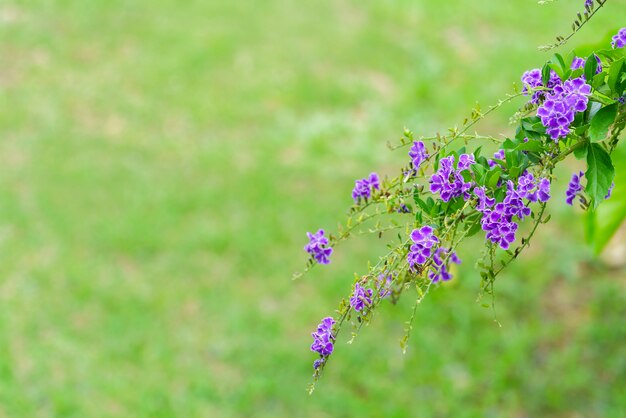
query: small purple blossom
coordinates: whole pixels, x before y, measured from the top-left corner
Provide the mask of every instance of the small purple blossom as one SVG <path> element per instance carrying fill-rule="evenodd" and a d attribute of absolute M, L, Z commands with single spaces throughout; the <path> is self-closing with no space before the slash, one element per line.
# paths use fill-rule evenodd
<path fill-rule="evenodd" d="M 550 181 L 546 178 L 542 178 L 539 183 L 537 188 L 537 192 L 539 201 L 543 203 L 547 202 L 550 198 Z"/>
<path fill-rule="evenodd" d="M 495 198 L 490 198 L 486 195 L 486 191 L 485 187 L 478 187 L 474 189 L 474 193 L 478 198 L 478 202 L 476 208 L 479 212 L 483 212 L 495 204 Z"/>
<path fill-rule="evenodd" d="M 448 254 L 449 250 L 444 248 L 438 248 L 433 255 L 433 262 L 435 267 L 434 271 L 429 272 L 429 278 L 434 282 L 442 281 L 446 281 L 451 280 L 452 276 L 449 270 L 448 264 L 444 262 L 444 257 Z M 461 262 L 456 253 L 452 252 L 447 260 L 456 264 L 460 264 Z"/>
<path fill-rule="evenodd" d="M 361 198 L 366 199 L 370 198 L 373 189 L 378 190 L 380 189 L 380 181 L 379 176 L 375 173 L 371 173 L 368 177 L 361 179 L 355 181 L 355 186 L 352 192 L 352 196 L 354 200 L 358 203 Z"/>
<path fill-rule="evenodd" d="M 398 213 L 411 213 L 411 211 L 409 207 L 405 204 L 401 204 L 397 210 Z"/>
<path fill-rule="evenodd" d="M 457 170 L 461 171 L 469 169 L 471 165 L 476 164 L 475 158 L 473 154 L 462 154 L 459 156 L 459 160 L 457 166 Z"/>
<path fill-rule="evenodd" d="M 585 5 L 584 3 L 585 8 L 591 8 L 593 6 L 594 2 L 593 0 L 585 0 Z"/>
<path fill-rule="evenodd" d="M 409 155 L 412 159 L 413 166 L 416 170 L 429 156 L 426 150 L 425 144 L 421 141 L 415 141 L 409 151 Z"/>
<path fill-rule="evenodd" d="M 314 340 L 311 346 L 311 350 L 319 353 L 322 357 L 326 357 L 333 353 L 335 336 L 332 333 L 333 324 L 335 324 L 335 320 L 331 317 L 325 317 L 318 326 L 316 331 L 311 334 Z M 315 362 L 313 367 L 317 368 L 322 362 Z"/>
<path fill-rule="evenodd" d="M 583 188 L 580 182 L 581 178 L 585 175 L 581 170 L 578 174 L 574 173 L 568 185 L 568 188 L 566 192 L 566 203 L 571 206 L 573 205 L 573 202 L 576 196 Z"/>
<path fill-rule="evenodd" d="M 604 198 L 606 200 L 610 198 L 612 194 L 612 192 L 615 186 L 615 185 L 614 181 L 609 188 L 607 194 Z"/>
<path fill-rule="evenodd" d="M 579 69 L 584 67 L 585 63 L 585 59 L 580 57 L 575 57 L 571 65 L 571 69 L 574 70 Z"/>
<path fill-rule="evenodd" d="M 380 274 L 376 280 L 376 287 L 378 290 L 380 298 L 385 298 L 391 294 L 391 288 L 393 280 L 393 275 L 391 274 L 383 275 L 385 274 Z"/>
<path fill-rule="evenodd" d="M 317 233 L 313 234 L 307 231 L 307 235 L 309 239 L 309 243 L 303 249 L 308 253 L 320 264 L 329 264 L 330 260 L 329 258 L 333 251 L 332 247 L 327 247 L 329 241 L 324 235 L 324 230 L 320 229 Z"/>
<path fill-rule="evenodd" d="M 414 243 L 410 248 L 407 258 L 408 263 L 411 269 L 415 269 L 417 265 L 422 265 L 429 259 L 432 253 L 432 247 L 440 241 L 434 234 L 433 228 L 427 225 L 422 227 L 423 228 L 413 230 L 411 234 L 411 238 Z"/>
<path fill-rule="evenodd" d="M 612 41 L 611 44 L 614 49 L 622 48 L 626 46 L 626 28 L 623 28 L 619 30 L 617 34 L 612 37 Z"/>
<path fill-rule="evenodd" d="M 488 160 L 488 164 L 491 169 L 499 163 L 493 160 L 495 159 L 503 161 L 505 160 L 505 150 L 503 149 L 499 149 L 501 150 L 496 151 L 493 156 L 494 159 L 491 159 Z"/>
<path fill-rule="evenodd" d="M 370 289 L 366 289 L 362 287 L 359 283 L 356 283 L 352 297 L 350 299 L 350 303 L 351 307 L 357 311 L 361 311 L 367 306 L 371 305 L 372 302 L 371 297 L 374 292 Z"/>

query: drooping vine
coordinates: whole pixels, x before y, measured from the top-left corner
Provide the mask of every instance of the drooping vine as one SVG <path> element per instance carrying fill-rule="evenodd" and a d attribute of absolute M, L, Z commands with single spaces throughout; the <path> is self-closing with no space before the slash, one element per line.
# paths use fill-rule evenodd
<path fill-rule="evenodd" d="M 614 184 L 615 171 L 611 157 L 626 126 L 626 27 L 613 36 L 610 48 L 598 50 L 586 57 L 555 54 L 543 67 L 527 71 L 521 77 L 522 87 L 485 110 L 476 107 L 460 126 L 430 137 L 418 136 L 406 129 L 398 144 L 388 146 L 394 151 L 408 147 L 407 162 L 394 177 L 380 177 L 376 172 L 357 180 L 351 194 L 354 204 L 349 210 L 347 220 L 332 234 L 322 230 L 307 234 L 309 241 L 304 248 L 309 257 L 305 273 L 318 264 L 329 264 L 336 245 L 358 233 L 374 233 L 382 237 L 385 232 L 393 230 L 397 233 L 387 244 L 388 252 L 352 283 L 350 296 L 342 300 L 334 315 L 325 317 L 314 332 L 311 348 L 317 355 L 314 365 L 314 383 L 328 365 L 340 331 L 348 324 L 352 325 L 352 340 L 362 327 L 371 320 L 378 306 L 385 300 L 394 303 L 402 296 L 414 291 L 415 304 L 401 341 L 402 350 L 406 349 L 417 307 L 432 287 L 453 278 L 451 264 L 461 264 L 456 249 L 469 237 L 482 233 L 485 238 L 484 252 L 476 265 L 481 277 L 481 295 L 491 296 L 493 308 L 494 284 L 497 276 L 529 246 L 539 226 L 549 221 L 548 202 L 555 197 L 551 191 L 555 166 L 569 157 L 586 161 L 586 171 L 573 173 L 564 199 L 569 206 L 578 203 L 585 210 L 593 210 L 611 195 Z M 526 101 L 511 120 L 516 125 L 513 135 L 499 137 L 482 135 L 471 131 L 477 123 L 505 104 L 522 98 Z M 585 13 L 579 16 L 570 36 L 557 38 L 559 45 L 568 41 L 608 0 L 585 1 Z M 494 143 L 499 148 L 492 155 L 484 155 L 485 143 Z"/>

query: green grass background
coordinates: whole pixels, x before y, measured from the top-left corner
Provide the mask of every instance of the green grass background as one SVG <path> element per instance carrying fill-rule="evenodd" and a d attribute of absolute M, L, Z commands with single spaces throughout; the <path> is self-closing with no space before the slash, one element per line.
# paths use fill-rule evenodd
<path fill-rule="evenodd" d="M 337 248 L 331 265 L 293 283 L 291 273 L 303 267 L 305 232 L 320 227 L 332 230 L 348 208 L 353 180 L 371 171 L 392 175 L 407 158 L 403 151 L 388 153 L 385 142 L 398 139 L 404 126 L 426 135 L 458 123 L 476 102 L 488 105 L 505 93 L 524 70 L 541 65 L 549 56 L 535 48 L 566 32 L 583 1 L 562 1 L 540 8 L 534 0 L 481 1 L 371 0 L 266 1 L 82 0 L 5 0 L 0 3 L 0 417 L 338 417 L 373 416 L 476 417 L 618 417 L 626 408 L 626 289 L 624 272 L 606 269 L 591 259 L 584 245 L 580 210 L 565 207 L 560 196 L 571 170 L 562 170 L 550 208 L 556 220 L 541 230 L 532 248 L 496 283 L 499 328 L 491 311 L 476 303 L 480 280 L 472 265 L 478 255 L 474 244 L 463 249 L 465 264 L 452 284 L 435 290 L 419 308 L 409 350 L 403 357 L 398 342 L 411 309 L 412 296 L 395 306 L 386 306 L 351 346 L 341 337 L 332 363 L 312 396 L 305 394 L 311 373 L 310 331 L 349 293 L 353 275 L 382 253 L 382 241 L 363 236 Z M 603 42 L 626 22 L 624 1 L 614 0 L 572 42 L 570 47 Z M 484 133 L 511 132 L 507 122 L 519 101 L 480 126 Z"/>

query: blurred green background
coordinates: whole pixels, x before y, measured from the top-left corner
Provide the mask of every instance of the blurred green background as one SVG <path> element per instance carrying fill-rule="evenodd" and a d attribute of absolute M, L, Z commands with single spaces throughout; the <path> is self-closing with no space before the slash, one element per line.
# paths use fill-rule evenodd
<path fill-rule="evenodd" d="M 483 1 L 371 0 L 266 1 L 82 0 L 3 0 L 0 9 L 0 417 L 351 417 L 355 416 L 524 417 L 618 417 L 626 408 L 626 275 L 594 259 L 584 244 L 580 210 L 564 206 L 561 195 L 576 162 L 561 172 L 550 209 L 556 221 L 542 228 L 530 250 L 496 283 L 499 328 L 491 311 L 476 303 L 480 280 L 473 267 L 476 245 L 464 248 L 465 264 L 453 283 L 435 290 L 419 308 L 409 350 L 403 357 L 398 342 L 413 302 L 410 296 L 396 306 L 385 306 L 352 346 L 338 341 L 334 359 L 312 397 L 305 393 L 312 372 L 311 331 L 350 291 L 353 275 L 382 253 L 383 242 L 366 236 L 339 246 L 330 265 L 294 282 L 290 274 L 304 266 L 305 231 L 323 227 L 331 231 L 346 213 L 354 180 L 371 171 L 392 175 L 406 159 L 405 151 L 387 152 L 385 141 L 398 139 L 405 126 L 426 135 L 458 123 L 477 101 L 487 106 L 508 91 L 524 70 L 541 65 L 549 56 L 535 48 L 566 32 L 583 1 L 562 1 L 540 8 L 534 0 Z M 613 1 L 566 47 L 603 42 L 626 22 L 624 2 Z M 508 118 L 520 101 L 480 125 L 484 133 L 509 133 Z"/>

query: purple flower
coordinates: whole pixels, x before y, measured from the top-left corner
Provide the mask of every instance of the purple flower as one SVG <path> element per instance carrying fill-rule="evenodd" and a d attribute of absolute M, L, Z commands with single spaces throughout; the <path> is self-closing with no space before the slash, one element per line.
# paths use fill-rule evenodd
<path fill-rule="evenodd" d="M 585 8 L 591 8 L 593 6 L 594 2 L 593 0 L 585 0 L 585 5 L 584 3 Z"/>
<path fill-rule="evenodd" d="M 476 163 L 473 155 L 463 154 L 459 157 L 459 161 L 455 171 L 454 167 L 455 157 L 451 156 L 441 159 L 438 171 L 431 176 L 430 181 L 430 191 L 433 193 L 439 193 L 442 200 L 446 202 L 454 198 L 462 196 L 465 201 L 471 197 L 470 191 L 473 186 L 473 182 L 466 182 L 461 173 L 463 171 L 468 169 L 472 165 Z"/>
<path fill-rule="evenodd" d="M 481 221 L 482 229 L 487 233 L 485 237 L 505 250 L 509 248 L 509 247 L 516 239 L 515 235 L 518 225 L 514 222 L 512 222 L 512 216 L 508 214 L 507 208 L 505 203 L 497 203 L 493 210 L 487 210 L 483 213 L 483 217 Z"/>
<path fill-rule="evenodd" d="M 523 200 L 526 196 L 523 190 L 516 189 L 513 182 L 510 179 L 507 183 L 507 193 L 505 198 L 503 202 L 506 208 L 505 212 L 509 218 L 516 216 L 521 220 L 530 215 L 531 211 L 526 205 Z"/>
<path fill-rule="evenodd" d="M 522 220 L 531 214 L 531 209 L 527 206 L 531 202 L 547 202 L 550 198 L 550 181 L 546 178 L 537 179 L 529 172 L 525 172 L 518 179 L 517 186 L 510 179 L 506 184 L 506 194 L 502 202 L 496 203 L 494 198 L 489 198 L 484 187 L 478 187 L 474 189 L 474 194 L 478 197 L 476 210 L 482 213 L 481 226 L 486 233 L 485 237 L 505 250 L 515 241 L 515 236 L 518 226 L 513 218 Z"/>
<path fill-rule="evenodd" d="M 550 181 L 546 178 L 542 178 L 536 183 L 534 176 L 530 173 L 527 172 L 518 178 L 518 184 L 516 192 L 519 197 L 528 199 L 531 202 L 537 202 L 538 200 L 543 203 L 547 202 L 550 198 Z"/>
<path fill-rule="evenodd" d="M 434 271 L 429 272 L 429 278 L 434 282 L 442 281 L 446 281 L 451 280 L 452 276 L 449 271 L 447 263 L 445 263 L 443 259 L 447 254 L 450 250 L 443 248 L 438 248 L 435 252 L 433 256 L 433 262 L 435 267 Z M 455 252 L 452 252 L 448 260 L 449 261 L 460 265 L 461 261 L 458 257 Z"/>
<path fill-rule="evenodd" d="M 486 191 L 485 187 L 478 187 L 474 189 L 474 193 L 478 198 L 478 202 L 476 208 L 479 212 L 483 212 L 495 204 L 495 198 L 490 198 L 486 195 Z"/>
<path fill-rule="evenodd" d="M 461 171 L 469 169 L 471 165 L 476 164 L 475 160 L 474 155 L 470 154 L 462 154 L 459 156 L 459 160 L 457 166 L 457 170 Z"/>
<path fill-rule="evenodd" d="M 371 195 L 372 189 L 378 190 L 380 187 L 380 181 L 378 175 L 375 173 L 371 173 L 369 177 L 361 179 L 355 181 L 355 186 L 352 192 L 352 196 L 357 204 L 360 198 L 368 199 Z"/>
<path fill-rule="evenodd" d="M 368 179 L 370 187 L 375 188 L 373 189 L 379 190 L 380 188 L 380 182 L 379 177 L 376 172 L 372 173 L 371 173 Z"/>
<path fill-rule="evenodd" d="M 501 149 L 494 153 L 493 158 L 495 159 L 504 161 L 505 159 L 505 150 L 503 149 Z M 498 163 L 492 159 L 489 159 L 488 162 L 489 167 L 491 168 L 497 165 Z"/>
<path fill-rule="evenodd" d="M 411 269 L 415 269 L 417 265 L 422 265 L 429 259 L 432 253 L 432 247 L 439 242 L 439 239 L 434 235 L 433 228 L 429 226 L 423 226 L 422 228 L 413 230 L 411 234 L 411 238 L 414 243 L 410 248 L 407 258 L 408 263 Z"/>
<path fill-rule="evenodd" d="M 613 188 L 614 190 L 615 183 L 613 182 L 608 190 L 606 197 L 605 195 L 605 200 L 610 198 L 612 194 Z"/>
<path fill-rule="evenodd" d="M 426 225 L 419 229 L 412 230 L 411 237 L 412 241 L 416 244 L 424 246 L 426 248 L 432 248 L 435 244 L 439 242 L 438 238 L 434 234 L 434 229 L 430 226 Z"/>
<path fill-rule="evenodd" d="M 534 187 L 535 189 L 534 177 L 531 173 L 527 172 L 519 177 L 518 182 L 517 190 L 522 197 L 527 198 L 532 201 L 537 201 L 533 193 Z"/>
<path fill-rule="evenodd" d="M 623 48 L 626 44 L 626 28 L 623 28 L 619 30 L 617 34 L 612 37 L 612 41 L 611 44 L 614 49 L 621 48 Z"/>
<path fill-rule="evenodd" d="M 550 181 L 546 178 L 542 178 L 539 183 L 537 188 L 537 192 L 539 201 L 543 203 L 547 202 L 550 198 Z"/>
<path fill-rule="evenodd" d="M 581 170 L 578 174 L 574 173 L 568 185 L 568 188 L 566 192 L 566 203 L 571 206 L 573 205 L 573 202 L 576 196 L 583 188 L 580 182 L 581 178 L 585 175 Z"/>
<path fill-rule="evenodd" d="M 362 287 L 359 283 L 356 283 L 354 291 L 352 296 L 350 299 L 350 305 L 357 311 L 361 311 L 367 306 L 371 305 L 372 302 L 371 297 L 374 292 L 370 289 L 366 289 Z"/>
<path fill-rule="evenodd" d="M 411 211 L 409 207 L 405 204 L 401 204 L 397 210 L 398 213 L 411 213 Z"/>
<path fill-rule="evenodd" d="M 575 113 L 585 111 L 588 104 L 588 97 L 591 92 L 591 86 L 586 83 L 583 77 L 579 77 L 565 82 L 562 86 L 556 86 L 543 103 L 537 110 L 537 115 L 541 118 L 542 124 L 546 127 L 546 131 L 556 143 L 560 138 L 567 136 L 570 132 L 570 126 L 574 119 Z"/>
<path fill-rule="evenodd" d="M 380 274 L 376 280 L 376 288 L 378 289 L 379 295 L 382 299 L 386 297 L 391 293 L 391 288 L 393 280 L 393 275 L 391 274 L 383 275 L 385 274 Z"/>
<path fill-rule="evenodd" d="M 313 234 L 307 231 L 307 235 L 309 239 L 309 243 L 303 249 L 308 253 L 320 264 L 329 264 L 330 260 L 329 258 L 333 251 L 332 247 L 327 247 L 329 241 L 324 235 L 324 230 L 320 229 L 317 233 Z"/>
<path fill-rule="evenodd" d="M 318 326 L 316 331 L 311 334 L 314 340 L 311 346 L 311 350 L 319 353 L 322 357 L 326 357 L 333 353 L 335 336 L 332 333 L 333 324 L 334 326 L 335 321 L 331 316 L 323 319 L 321 323 Z M 314 367 L 317 365 L 316 369 L 322 362 L 314 362 Z"/>
<path fill-rule="evenodd" d="M 579 69 L 584 67 L 585 63 L 585 58 L 575 57 L 572 63 L 571 68 L 573 70 Z"/>
<path fill-rule="evenodd" d="M 409 151 L 409 156 L 412 158 L 413 166 L 416 170 L 429 156 L 426 150 L 425 144 L 421 141 L 415 141 Z"/>
<path fill-rule="evenodd" d="M 546 87 L 550 89 L 562 83 L 557 73 L 551 70 L 550 77 L 546 86 L 543 86 L 541 69 L 538 68 L 527 71 L 522 75 L 521 80 L 524 85 L 523 93 L 527 93 L 529 87 L 533 89 L 540 87 Z M 535 91 L 532 96 L 530 102 L 535 105 L 545 98 L 545 91 Z"/>

